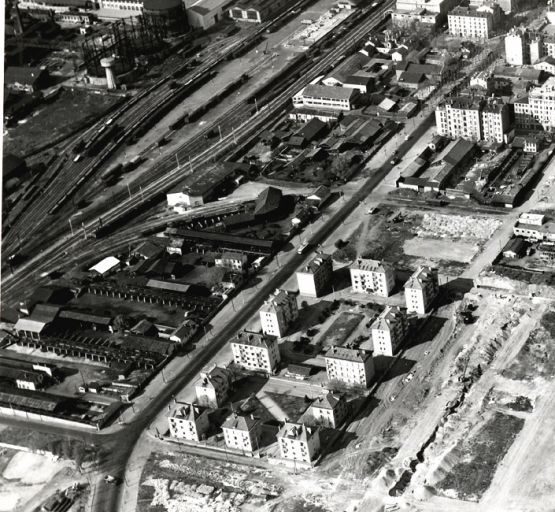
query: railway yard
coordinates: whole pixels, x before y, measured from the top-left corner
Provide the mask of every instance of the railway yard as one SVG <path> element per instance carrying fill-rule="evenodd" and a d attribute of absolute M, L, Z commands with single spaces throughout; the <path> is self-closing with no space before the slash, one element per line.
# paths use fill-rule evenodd
<path fill-rule="evenodd" d="M 478 84 L 504 61 L 498 33 L 480 46 L 451 45 L 452 53 L 440 47 L 441 39 L 398 26 L 398 1 L 295 0 L 274 7 L 254 24 L 240 20 L 241 6 L 226 5 L 209 27 L 198 25 L 208 11 L 202 5 L 180 6 L 166 19 L 145 0 L 141 15 L 100 22 L 86 10 L 52 12 L 52 22 L 80 17 L 79 25 L 45 37 L 48 19 L 28 26 L 31 11 L 11 7 L 7 59 L 24 58 L 46 78 L 41 93 L 11 85 L 4 131 L 4 178 L 0 339 L 0 512 L 47 510 L 106 512 L 244 512 L 543 511 L 553 510 L 555 487 L 552 468 L 555 382 L 554 249 L 554 143 L 547 133 L 533 137 L 512 128 L 496 140 L 441 133 L 438 110 L 462 92 L 473 98 Z"/>

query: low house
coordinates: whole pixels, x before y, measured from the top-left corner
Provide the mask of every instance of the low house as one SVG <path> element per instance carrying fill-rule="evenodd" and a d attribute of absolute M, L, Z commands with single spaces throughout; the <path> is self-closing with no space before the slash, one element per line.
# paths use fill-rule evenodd
<path fill-rule="evenodd" d="M 521 238 L 512 238 L 505 246 L 502 252 L 504 257 L 510 259 L 516 259 L 520 258 L 525 254 L 526 250 L 526 242 Z"/>
<path fill-rule="evenodd" d="M 329 187 L 321 185 L 310 195 L 307 198 L 307 203 L 311 206 L 319 210 L 328 201 L 331 196 L 331 191 Z"/>

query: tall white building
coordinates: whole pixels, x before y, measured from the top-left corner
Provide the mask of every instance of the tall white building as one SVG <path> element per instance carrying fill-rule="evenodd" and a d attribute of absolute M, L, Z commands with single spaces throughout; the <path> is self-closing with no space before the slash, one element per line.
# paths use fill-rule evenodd
<path fill-rule="evenodd" d="M 343 422 L 348 412 L 348 405 L 343 395 L 330 392 L 314 400 L 309 408 L 309 412 L 312 416 L 315 422 L 319 425 L 331 428 L 338 428 Z"/>
<path fill-rule="evenodd" d="M 438 135 L 453 138 L 460 137 L 467 140 L 476 141 L 485 140 L 503 143 L 507 133 L 510 129 L 510 116 L 508 106 L 498 99 L 478 99 L 467 97 L 458 97 L 446 100 L 437 106 L 435 114 Z"/>
<path fill-rule="evenodd" d="M 197 402 L 203 406 L 211 408 L 217 408 L 222 406 L 227 399 L 231 385 L 231 375 L 229 371 L 214 364 L 212 367 L 201 370 L 199 381 L 196 382 L 195 389 L 197 398 Z"/>
<path fill-rule="evenodd" d="M 275 373 L 281 360 L 277 337 L 248 331 L 245 330 L 240 332 L 231 341 L 231 346 L 235 363 L 240 366 L 246 369 L 256 371 L 263 371 L 269 374 Z"/>
<path fill-rule="evenodd" d="M 555 77 L 550 77 L 542 86 L 531 89 L 526 97 L 514 101 L 515 124 L 517 128 L 532 130 L 541 130 L 552 131 L 555 127 Z"/>
<path fill-rule="evenodd" d="M 406 336 L 408 326 L 405 312 L 397 307 L 392 307 L 388 306 L 377 318 L 371 327 L 374 352 L 375 355 L 393 356 Z"/>
<path fill-rule="evenodd" d="M 363 293 L 372 293 L 384 297 L 388 297 L 394 287 L 395 281 L 395 274 L 393 268 L 386 262 L 369 259 L 358 258 L 350 267 L 351 284 L 354 292 Z"/>
<path fill-rule="evenodd" d="M 419 267 L 404 285 L 407 312 L 415 312 L 419 314 L 425 314 L 438 293 L 439 289 L 438 274 L 437 270 L 430 267 Z"/>
<path fill-rule="evenodd" d="M 201 441 L 209 428 L 208 410 L 196 404 L 184 403 L 178 403 L 172 415 L 168 419 L 170 434 L 172 438 L 189 440 L 190 441 Z"/>
<path fill-rule="evenodd" d="M 284 290 L 277 289 L 266 301 L 259 312 L 262 329 L 265 334 L 276 336 L 279 338 L 283 337 L 292 323 L 296 321 L 298 317 L 298 308 L 296 296 Z"/>
<path fill-rule="evenodd" d="M 260 436 L 261 422 L 252 416 L 241 416 L 234 413 L 228 417 L 222 426 L 226 446 L 231 449 L 242 450 L 240 451 L 251 453 L 259 448 L 258 444 Z"/>
<path fill-rule="evenodd" d="M 372 353 L 354 349 L 333 346 L 326 352 L 325 357 L 326 367 L 328 379 L 338 381 L 348 385 L 368 387 L 375 373 Z"/>
<path fill-rule="evenodd" d="M 505 51 L 507 64 L 519 66 L 537 63 L 543 56 L 545 52 L 545 44 L 541 34 L 524 29 L 512 28 L 505 37 Z"/>
<path fill-rule="evenodd" d="M 333 271 L 333 265 L 331 256 L 326 254 L 320 254 L 299 271 L 296 274 L 299 291 L 301 295 L 312 297 L 319 297 L 328 287 L 332 279 Z"/>
<path fill-rule="evenodd" d="M 493 17 L 491 13 L 475 8 L 458 6 L 449 13 L 448 18 L 448 26 L 449 34 L 458 37 L 473 39 L 489 39 L 493 29 Z"/>
<path fill-rule="evenodd" d="M 277 437 L 281 457 L 285 459 L 309 463 L 313 462 L 318 456 L 320 452 L 320 438 L 318 428 L 308 427 L 303 424 L 290 422 L 286 421 L 284 425 L 278 432 Z"/>

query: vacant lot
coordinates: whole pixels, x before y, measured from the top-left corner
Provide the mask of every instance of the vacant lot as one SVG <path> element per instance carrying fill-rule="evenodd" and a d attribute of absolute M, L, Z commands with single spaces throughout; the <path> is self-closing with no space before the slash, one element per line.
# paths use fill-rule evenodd
<path fill-rule="evenodd" d="M 492 417 L 475 436 L 462 442 L 460 450 L 463 454 L 464 460 L 456 464 L 443 480 L 437 483 L 437 488 L 443 491 L 452 491 L 447 494 L 451 495 L 453 491 L 459 498 L 471 501 L 478 501 L 488 488 L 492 480 L 497 467 L 505 455 L 524 424 L 524 419 L 496 412 Z"/>
<path fill-rule="evenodd" d="M 320 339 L 323 346 L 340 346 L 344 344 L 347 339 L 364 318 L 364 315 L 344 311 L 336 318 Z"/>
<path fill-rule="evenodd" d="M 405 241 L 403 248 L 406 255 L 422 258 L 429 258 L 432 253 L 435 258 L 443 260 L 451 260 L 463 263 L 470 263 L 479 250 L 479 246 L 471 242 L 458 241 L 456 244 L 451 240 L 442 240 L 428 239 L 424 242 L 417 237 Z"/>
<path fill-rule="evenodd" d="M 245 465 L 238 465 L 224 461 L 208 460 L 204 458 L 183 454 L 158 455 L 153 455 L 145 467 L 145 471 L 139 492 L 137 512 L 206 512 L 226 512 L 238 510 L 257 510 L 262 509 L 263 504 L 279 496 L 281 489 L 279 482 L 269 471 Z"/>
<path fill-rule="evenodd" d="M 4 151 L 10 151 L 19 155 L 25 155 L 57 138 L 70 134 L 78 129 L 86 123 L 94 120 L 103 115 L 105 111 L 117 103 L 121 98 L 99 94 L 94 94 L 79 90 L 68 90 L 64 89 L 54 102 L 42 105 L 29 116 L 16 126 L 7 130 L 4 137 Z"/>

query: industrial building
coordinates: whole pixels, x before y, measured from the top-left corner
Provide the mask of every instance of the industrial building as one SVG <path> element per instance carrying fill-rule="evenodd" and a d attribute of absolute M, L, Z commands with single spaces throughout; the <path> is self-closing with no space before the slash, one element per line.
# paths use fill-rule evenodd
<path fill-rule="evenodd" d="M 282 11 L 292 3 L 291 0 L 243 0 L 231 5 L 228 12 L 231 19 L 238 21 L 252 23 L 264 23 L 271 20 L 276 15 Z"/>
<path fill-rule="evenodd" d="M 298 93 L 293 96 L 293 103 L 295 107 L 305 107 L 317 109 L 325 109 L 345 111 L 351 110 L 355 107 L 355 103 L 359 93 L 357 89 L 330 86 L 315 84 L 309 84 Z"/>
<path fill-rule="evenodd" d="M 372 353 L 361 350 L 333 346 L 326 352 L 325 357 L 327 376 L 330 381 L 337 381 L 350 386 L 355 386 L 368 387 L 374 376 L 375 372 Z"/>

